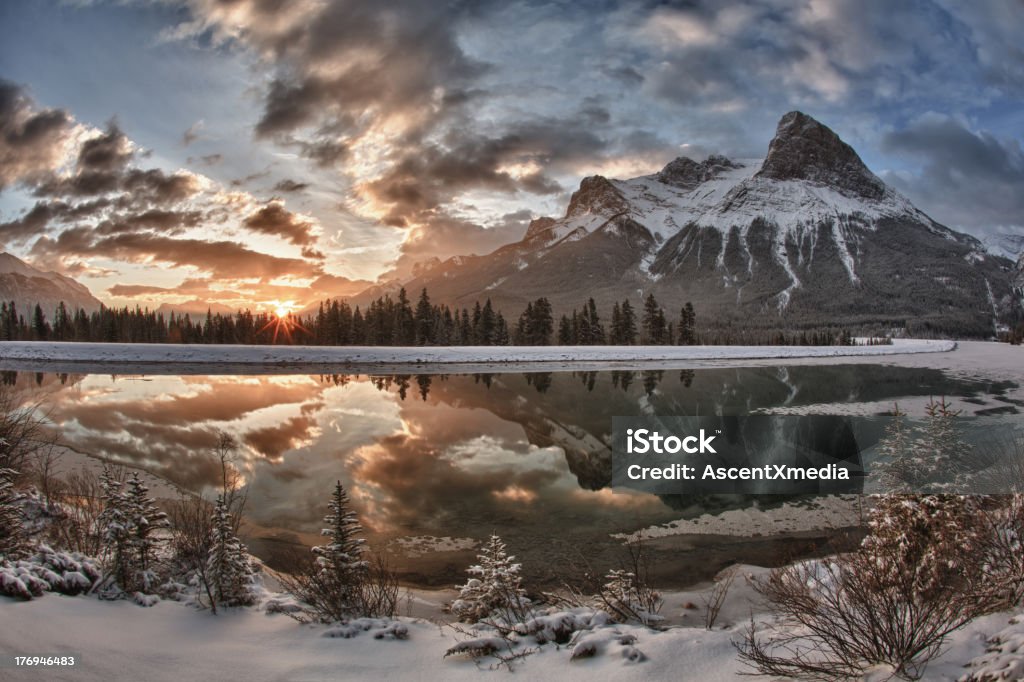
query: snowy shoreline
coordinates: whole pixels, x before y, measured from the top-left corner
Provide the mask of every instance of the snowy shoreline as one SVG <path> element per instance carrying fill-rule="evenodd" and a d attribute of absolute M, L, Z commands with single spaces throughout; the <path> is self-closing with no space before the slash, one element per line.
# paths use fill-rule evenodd
<path fill-rule="evenodd" d="M 614 369 L 648 368 L 692 362 L 733 360 L 746 361 L 799 358 L 868 357 L 947 352 L 958 347 L 954 341 L 895 339 L 892 345 L 865 346 L 564 346 L 504 347 L 482 346 L 454 347 L 355 347 L 146 344 L 48 342 L 0 342 L 0 370 L 78 371 L 108 371 L 111 367 L 149 372 L 187 373 L 191 369 L 207 373 L 214 367 L 220 370 L 326 369 L 371 369 L 375 370 L 440 367 L 445 371 L 484 371 L 498 367 L 544 371 L 556 368 L 587 370 L 607 368 Z"/>

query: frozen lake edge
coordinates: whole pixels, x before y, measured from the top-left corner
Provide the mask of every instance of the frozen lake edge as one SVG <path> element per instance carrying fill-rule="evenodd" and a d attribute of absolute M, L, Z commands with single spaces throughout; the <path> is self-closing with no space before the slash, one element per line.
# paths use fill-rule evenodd
<path fill-rule="evenodd" d="M 176 374 L 316 372 L 352 373 L 362 371 L 382 372 L 451 373 L 570 370 L 585 371 L 699 367 L 722 362 L 732 364 L 785 359 L 886 357 L 896 355 L 949 352 L 958 347 L 955 341 L 902 339 L 885 346 L 460 346 L 456 347 L 274 346 L 93 343 L 55 342 L 0 342 L 0 370 L 107 373 L 115 368 L 123 373 Z"/>

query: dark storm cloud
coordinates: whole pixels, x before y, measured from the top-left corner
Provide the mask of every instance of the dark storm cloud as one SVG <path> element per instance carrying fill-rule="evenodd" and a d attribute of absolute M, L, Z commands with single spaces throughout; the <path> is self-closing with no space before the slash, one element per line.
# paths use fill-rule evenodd
<path fill-rule="evenodd" d="M 316 237 L 311 233 L 312 223 L 301 219 L 278 202 L 272 202 L 262 207 L 247 217 L 244 222 L 245 227 L 255 232 L 280 237 L 296 245 L 303 246 L 308 246 L 316 242 Z"/>
<path fill-rule="evenodd" d="M 901 188 L 940 221 L 955 224 L 1024 225 L 1024 151 L 1019 140 L 998 138 L 989 133 L 971 131 L 961 121 L 942 115 L 926 115 L 903 129 L 886 134 L 883 139 L 883 147 L 892 153 L 920 160 L 923 164 L 918 174 L 888 174 L 886 179 Z"/>
<path fill-rule="evenodd" d="M 38 109 L 20 86 L 0 78 L 0 192 L 16 182 L 29 181 L 48 173 L 60 166 L 64 159 L 65 152 L 64 147 L 72 131 L 72 119 L 66 112 L 56 109 Z"/>

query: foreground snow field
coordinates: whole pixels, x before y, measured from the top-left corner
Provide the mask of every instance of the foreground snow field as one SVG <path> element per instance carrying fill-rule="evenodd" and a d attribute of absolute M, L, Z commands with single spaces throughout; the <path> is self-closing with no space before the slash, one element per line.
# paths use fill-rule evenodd
<path fill-rule="evenodd" d="M 121 364 L 153 368 L 165 365 L 183 365 L 240 367 L 326 365 L 353 368 L 395 365 L 461 365 L 559 363 L 643 364 L 647 363 L 716 360 L 751 360 L 785 358 L 867 357 L 952 351 L 956 342 L 937 340 L 895 340 L 892 345 L 864 346 L 554 346 L 370 347 L 275 346 L 152 344 L 44 342 L 0 342 L 0 369 L 57 369 L 70 364 L 96 365 Z"/>
<path fill-rule="evenodd" d="M 330 637 L 328 626 L 304 626 L 281 614 L 270 615 L 253 608 L 230 609 L 218 616 L 177 602 L 163 601 L 144 609 L 128 601 L 102 602 L 93 598 L 49 594 L 40 599 L 21 603 L 0 596 L 0 651 L 5 655 L 76 655 L 75 668 L 0 668 L 0 678 L 7 680 L 72 680 L 82 682 L 113 680 L 179 681 L 184 680 L 243 680 L 250 682 L 278 680 L 478 680 L 487 675 L 506 676 L 505 668 L 491 672 L 487 667 L 496 660 L 485 658 L 479 667 L 470 659 L 443 657 L 445 651 L 466 637 L 428 620 L 401 618 L 408 629 L 408 640 L 375 639 L 370 631 L 349 639 Z M 595 658 L 570 661 L 571 650 L 550 643 L 515 665 L 523 679 L 604 681 L 698 680 L 709 682 L 743 679 L 733 643 L 746 623 L 740 613 L 727 627 L 710 631 L 697 627 L 675 627 L 659 633 L 633 624 L 608 628 L 609 640 L 615 631 L 637 637 L 633 645 L 645 658 L 634 662 L 622 656 L 622 646 L 612 640 Z M 927 680 L 956 680 L 970 671 L 963 666 L 974 659 L 974 669 L 996 674 L 1009 671 L 1009 677 L 991 679 L 1019 679 L 1014 672 L 1023 668 L 1019 648 L 1024 625 L 1008 625 L 1011 615 L 1003 613 L 978 619 L 949 639 L 944 655 L 927 668 Z M 985 655 L 987 640 L 998 633 L 1005 645 Z"/>

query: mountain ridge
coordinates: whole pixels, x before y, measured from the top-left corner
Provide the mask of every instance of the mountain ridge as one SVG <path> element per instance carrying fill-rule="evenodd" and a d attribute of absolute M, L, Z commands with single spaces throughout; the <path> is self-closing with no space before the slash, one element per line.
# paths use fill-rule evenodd
<path fill-rule="evenodd" d="M 400 283 L 413 293 L 425 286 L 434 300 L 461 306 L 488 298 L 507 312 L 520 310 L 532 298 L 548 296 L 558 314 L 579 306 L 592 296 L 606 312 L 614 300 L 630 299 L 635 305 L 651 292 L 670 313 L 691 300 L 705 322 L 770 326 L 869 325 L 886 328 L 916 325 L 923 332 L 989 335 L 999 323 L 1021 318 L 1023 301 L 1013 286 L 1013 262 L 986 252 L 979 240 L 939 224 L 869 170 L 854 150 L 831 129 L 802 112 L 788 112 L 780 120 L 765 159 L 731 159 L 716 155 L 699 162 L 682 156 L 657 173 L 621 181 L 597 175 L 584 177 L 561 218 L 543 217 L 532 221 L 523 239 L 481 256 L 457 256 L 422 267 L 415 277 Z M 349 299 L 358 305 L 398 287 L 394 282 Z"/>
<path fill-rule="evenodd" d="M 58 304 L 63 300 L 70 313 L 81 307 L 88 312 L 98 310 L 102 304 L 85 286 L 71 278 L 52 271 L 43 271 L 28 264 L 8 252 L 0 252 L 0 301 L 7 303 L 14 301 L 19 314 L 29 317 L 36 304 L 40 305 L 47 318 L 52 318 Z"/>

